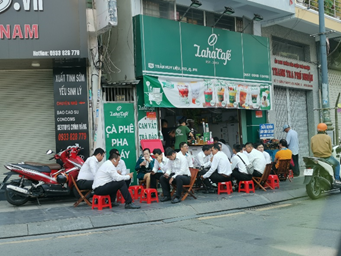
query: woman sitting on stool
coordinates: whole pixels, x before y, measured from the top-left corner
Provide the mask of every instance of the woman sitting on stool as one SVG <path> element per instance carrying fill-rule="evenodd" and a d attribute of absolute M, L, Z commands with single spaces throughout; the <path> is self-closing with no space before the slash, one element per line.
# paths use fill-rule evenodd
<path fill-rule="evenodd" d="M 139 157 L 139 158 L 136 164 L 135 169 L 137 172 L 137 179 L 146 181 L 146 188 L 150 188 L 150 173 L 152 170 L 154 166 L 154 161 L 156 160 L 152 158 L 150 154 L 150 150 L 149 148 L 145 148 L 143 151 L 143 155 Z"/>

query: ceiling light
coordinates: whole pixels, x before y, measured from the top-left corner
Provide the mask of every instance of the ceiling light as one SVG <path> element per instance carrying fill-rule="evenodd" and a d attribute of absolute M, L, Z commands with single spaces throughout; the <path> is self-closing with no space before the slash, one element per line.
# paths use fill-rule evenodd
<path fill-rule="evenodd" d="M 256 21 L 262 21 L 263 19 L 263 17 L 262 16 L 258 14 L 254 14 L 254 16 L 253 20 Z"/>
<path fill-rule="evenodd" d="M 33 61 L 31 64 L 32 67 L 40 67 L 40 63 L 36 61 Z"/>
<path fill-rule="evenodd" d="M 197 0 L 191 0 L 192 2 L 191 4 L 187 9 L 183 15 L 179 20 L 180 21 L 184 18 L 189 10 L 190 9 L 193 7 L 193 8 L 197 8 L 201 6 L 203 4 L 199 1 Z"/>

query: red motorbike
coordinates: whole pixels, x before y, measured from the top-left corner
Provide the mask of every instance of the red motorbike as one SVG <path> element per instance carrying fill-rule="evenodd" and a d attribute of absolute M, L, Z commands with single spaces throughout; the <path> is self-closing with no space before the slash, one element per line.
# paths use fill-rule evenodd
<path fill-rule="evenodd" d="M 61 163 L 46 164 L 33 162 L 26 162 L 15 164 L 6 164 L 5 167 L 12 172 L 8 172 L 8 173 L 0 187 L 0 190 L 13 174 L 18 174 L 20 179 L 12 180 L 6 187 L 5 193 L 7 201 L 11 204 L 17 206 L 23 205 L 31 198 L 36 198 L 39 204 L 38 198 L 56 196 L 66 196 L 71 194 L 73 186 L 72 180 L 70 176 L 71 174 L 76 180 L 80 169 L 84 162 L 83 158 L 78 154 L 82 148 L 77 144 L 76 144 L 54 155 L 50 160 L 54 159 Z M 50 154 L 55 153 L 51 150 L 49 150 L 45 153 Z"/>

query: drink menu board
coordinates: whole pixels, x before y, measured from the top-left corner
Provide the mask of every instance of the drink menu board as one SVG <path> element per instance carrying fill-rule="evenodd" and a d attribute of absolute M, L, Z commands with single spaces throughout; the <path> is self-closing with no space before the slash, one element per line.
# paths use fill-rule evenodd
<path fill-rule="evenodd" d="M 78 144 L 84 149 L 79 153 L 86 158 L 89 156 L 89 144 L 88 121 L 88 101 L 86 71 L 85 67 L 83 68 L 55 68 L 53 73 L 54 77 L 54 97 L 55 119 L 56 141 L 56 152 L 66 149 L 68 146 Z"/>

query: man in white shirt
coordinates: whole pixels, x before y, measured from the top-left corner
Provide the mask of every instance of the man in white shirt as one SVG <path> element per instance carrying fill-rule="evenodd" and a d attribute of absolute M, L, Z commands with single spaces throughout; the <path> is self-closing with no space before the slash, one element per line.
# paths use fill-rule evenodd
<path fill-rule="evenodd" d="M 181 151 L 182 153 L 186 158 L 188 163 L 188 167 L 193 168 L 193 160 L 192 156 L 188 151 L 189 147 L 187 143 L 185 142 L 181 142 L 179 145 L 180 149 L 180 153 Z"/>
<path fill-rule="evenodd" d="M 176 185 L 176 193 L 175 198 L 170 202 L 177 203 L 181 202 L 182 186 L 190 184 L 191 174 L 188 165 L 187 159 L 183 155 L 181 151 L 177 153 L 171 148 L 167 148 L 165 154 L 165 155 L 169 160 L 167 165 L 165 174 L 160 177 L 160 183 L 162 187 L 163 194 L 163 198 L 160 199 L 161 202 L 169 201 L 171 200 L 170 191 L 170 184 Z"/>
<path fill-rule="evenodd" d="M 103 159 L 105 155 L 105 151 L 101 148 L 97 148 L 94 152 L 94 154 L 85 161 L 80 170 L 77 179 L 77 185 L 80 190 L 92 190 L 92 186 L 94 178 L 95 175 L 99 167 L 100 163 Z"/>
<path fill-rule="evenodd" d="M 230 160 L 232 156 L 232 152 L 229 148 L 229 146 L 227 146 L 225 140 L 223 139 L 219 139 L 218 137 L 214 137 L 214 143 L 219 143 L 220 147 L 221 147 L 220 151 L 224 153 L 225 153 L 225 154 L 228 158 Z"/>
<path fill-rule="evenodd" d="M 125 180 L 129 180 L 133 177 L 133 173 L 129 173 L 128 175 L 123 175 L 119 174 L 116 168 L 120 160 L 120 156 L 113 152 L 109 155 L 109 158 L 98 170 L 95 176 L 94 181 L 92 187 L 96 195 L 110 195 L 112 203 L 112 205 L 115 201 L 117 191 L 120 190 L 125 201 L 125 209 L 137 209 L 141 207 L 132 203 L 132 199 L 127 187 Z"/>
<path fill-rule="evenodd" d="M 243 146 L 238 144 L 234 144 L 236 145 L 233 145 L 233 151 L 234 155 L 232 158 L 232 164 L 231 169 L 232 167 L 232 175 L 237 181 L 237 185 L 241 181 L 245 181 L 252 180 L 252 175 L 247 172 L 246 166 L 250 164 L 250 162 L 247 155 L 243 153 Z"/>
<path fill-rule="evenodd" d="M 253 144 L 251 142 L 247 142 L 245 145 L 246 150 L 248 154 L 248 158 L 250 162 L 253 166 L 254 167 L 254 171 L 252 175 L 256 177 L 260 177 L 262 176 L 265 169 L 266 163 L 263 153 L 253 148 Z"/>
<path fill-rule="evenodd" d="M 162 149 L 157 148 L 153 150 L 153 155 L 155 159 L 154 166 L 150 174 L 150 188 L 155 188 L 156 190 L 156 184 L 157 180 L 160 180 L 160 178 L 167 170 L 168 158 L 164 156 L 164 155 L 161 150 Z"/>
<path fill-rule="evenodd" d="M 208 168 L 211 166 L 212 152 L 212 145 L 205 145 L 202 147 L 202 151 L 199 152 L 195 157 L 194 161 L 194 165 L 195 167 L 207 169 Z"/>
<path fill-rule="evenodd" d="M 231 181 L 231 173 L 232 175 L 231 165 L 227 157 L 224 153 L 220 151 L 220 148 L 219 143 L 214 143 L 212 149 L 213 158 L 210 169 L 203 175 L 201 177 L 205 180 L 203 181 L 206 187 L 206 191 L 203 192 L 206 193 L 215 193 L 215 190 L 212 189 L 212 185 L 210 181 L 208 180 L 210 180 L 215 183 L 229 181 Z"/>
<path fill-rule="evenodd" d="M 264 145 L 260 143 L 257 143 L 255 146 L 255 148 L 259 151 L 263 153 L 266 163 L 267 164 L 272 163 L 271 157 L 269 153 L 265 151 L 264 150 Z"/>
<path fill-rule="evenodd" d="M 129 174 L 127 171 L 126 165 L 124 161 L 120 158 L 119 162 L 116 168 L 117 172 L 122 175 L 126 175 Z M 120 153 L 118 149 L 115 148 L 110 150 L 109 155 L 112 153 L 114 153 L 118 155 L 120 155 Z M 128 189 L 129 188 L 131 181 L 131 179 L 125 181 L 127 185 Z"/>
<path fill-rule="evenodd" d="M 295 130 L 291 129 L 289 125 L 285 124 L 283 127 L 283 131 L 287 133 L 286 140 L 288 144 L 288 150 L 289 148 L 292 152 L 292 157 L 294 164 L 293 168 L 293 172 L 295 177 L 300 175 L 299 162 L 299 141 L 297 132 Z"/>

